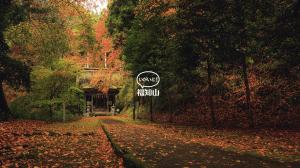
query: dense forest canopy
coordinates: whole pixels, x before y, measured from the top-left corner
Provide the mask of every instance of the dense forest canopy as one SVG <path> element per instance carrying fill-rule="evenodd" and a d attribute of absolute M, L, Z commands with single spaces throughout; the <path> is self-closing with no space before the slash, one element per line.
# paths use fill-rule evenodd
<path fill-rule="evenodd" d="M 242 126 L 247 117 L 248 126 L 262 125 L 293 126 L 299 118 L 299 61 L 299 22 L 299 1 L 282 0 L 274 1 L 249 1 L 233 0 L 211 1 L 202 0 L 194 1 L 185 0 L 173 1 L 157 1 L 153 0 L 143 1 L 126 1 L 116 0 L 109 6 L 110 14 L 107 23 L 110 34 L 114 37 L 115 45 L 123 48 L 123 58 L 127 68 L 135 74 L 147 70 L 157 71 L 162 77 L 161 89 L 164 94 L 156 99 L 154 105 L 159 116 L 168 112 L 171 116 L 170 120 L 181 114 L 194 116 L 198 116 L 197 122 L 206 123 L 209 117 L 213 126 L 232 124 Z"/>
<path fill-rule="evenodd" d="M 277 168 L 286 167 L 299 167 L 300 161 L 300 0 L 0 0 L 0 167 L 103 167 L 126 168 L 161 167 L 165 168 L 184 167 L 211 168 L 209 167 L 244 167 L 248 168 L 265 167 Z"/>
<path fill-rule="evenodd" d="M 76 84 L 76 79 L 80 72 L 79 64 L 73 63 L 68 57 L 76 55 L 82 57 L 87 57 L 93 54 L 101 46 L 96 41 L 94 26 L 102 15 L 98 15 L 93 11 L 87 9 L 92 9 L 91 2 L 79 1 L 59 1 L 55 0 L 45 1 L 26 0 L 22 1 L 5 0 L 1 2 L 1 86 L 1 119 L 7 119 L 11 114 L 6 101 L 3 88 L 7 85 L 12 86 L 16 89 L 27 89 L 28 95 L 18 98 L 11 106 L 15 116 L 21 115 L 22 116 L 39 115 L 38 112 L 32 112 L 33 109 L 39 109 L 41 116 L 48 112 L 51 116 L 56 107 L 58 102 L 67 102 L 69 109 L 82 103 L 82 93 Z M 20 108 L 20 103 L 24 105 Z"/>
<path fill-rule="evenodd" d="M 69 111 L 81 111 L 84 104 L 82 92 L 76 81 L 81 72 L 81 66 L 106 67 L 94 74 L 90 82 L 92 86 L 107 93 L 111 86 L 121 88 L 116 106 L 124 112 L 139 113 L 138 117 L 175 122 L 184 122 L 214 126 L 249 127 L 261 126 L 272 127 L 292 127 L 298 125 L 299 117 L 299 34 L 299 1 L 287 0 L 265 1 L 253 1 L 231 0 L 214 1 L 200 0 L 195 1 L 185 0 L 174 0 L 158 1 L 154 0 L 102 1 L 95 5 L 95 1 L 59 1 L 55 0 L 43 1 L 28 0 L 18 1 L 6 0 L 1 2 L 1 61 L 1 119 L 7 119 L 10 111 L 6 102 L 3 88 L 10 86 L 28 93 L 11 104 L 13 111 L 18 111 L 18 104 L 30 101 L 34 102 L 25 114 L 36 115 L 37 112 L 30 112 L 38 109 L 42 113 L 48 111 L 50 116 L 61 104 L 67 102 Z M 153 98 L 143 98 L 134 96 L 137 89 L 132 80 L 139 73 L 147 70 L 156 71 L 161 77 L 160 88 L 161 96 Z M 109 2 L 108 9 L 99 14 L 97 10 Z M 57 87 L 61 89 L 49 89 Z"/>

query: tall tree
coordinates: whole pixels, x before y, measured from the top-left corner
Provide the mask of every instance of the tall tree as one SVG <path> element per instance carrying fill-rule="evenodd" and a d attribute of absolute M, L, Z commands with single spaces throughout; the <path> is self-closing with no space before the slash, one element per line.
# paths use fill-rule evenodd
<path fill-rule="evenodd" d="M 246 47 L 247 49 L 247 35 L 246 28 L 245 24 L 246 20 L 245 4 L 243 1 L 239 0 L 235 0 L 234 9 L 234 16 L 236 17 L 236 21 L 235 24 L 238 31 L 237 35 L 237 42 L 238 48 L 236 48 L 238 57 L 240 59 L 242 67 L 242 71 L 245 88 L 246 100 L 246 108 L 248 113 L 249 127 L 252 128 L 254 127 L 254 122 L 253 113 L 251 109 L 251 95 L 249 82 L 248 73 L 248 68 L 246 56 L 247 52 Z"/>
<path fill-rule="evenodd" d="M 29 89 L 29 67 L 24 64 L 23 63 L 13 59 L 8 56 L 9 48 L 4 38 L 4 31 L 11 25 L 16 24 L 25 19 L 26 14 L 25 13 L 25 5 L 27 5 L 26 1 L 22 4 L 17 4 L 11 0 L 2 0 L 0 3 L 0 21 L 1 19 L 0 26 L 0 120 L 7 120 L 10 112 L 8 107 L 3 88 L 3 83 L 7 83 L 7 84 L 16 88 L 23 86 Z"/>
<path fill-rule="evenodd" d="M 140 0 L 129 0 L 125 1 L 121 0 L 113 0 L 109 6 L 109 9 L 110 13 L 108 18 L 107 23 L 108 30 L 111 35 L 113 35 L 114 41 L 115 46 L 123 46 L 127 37 L 127 34 L 130 29 L 132 25 L 132 23 L 135 17 L 134 11 L 139 1 Z"/>
<path fill-rule="evenodd" d="M 177 5 L 178 5 L 177 15 L 179 20 L 180 25 L 177 31 L 181 32 L 183 36 L 187 36 L 190 43 L 192 49 L 197 55 L 196 59 L 193 60 L 197 63 L 195 66 L 200 66 L 200 61 L 206 64 L 206 69 L 207 77 L 206 81 L 208 87 L 207 92 L 210 111 L 211 124 L 214 128 L 216 125 L 216 121 L 214 99 L 214 95 L 213 72 L 214 62 L 218 56 L 222 57 L 219 46 L 223 43 L 222 34 L 224 34 L 224 26 L 226 23 L 224 20 L 225 14 L 225 10 L 228 9 L 227 5 L 224 0 L 220 1 L 202 0 L 197 1 L 183 0 L 185 1 L 180 0 Z"/>

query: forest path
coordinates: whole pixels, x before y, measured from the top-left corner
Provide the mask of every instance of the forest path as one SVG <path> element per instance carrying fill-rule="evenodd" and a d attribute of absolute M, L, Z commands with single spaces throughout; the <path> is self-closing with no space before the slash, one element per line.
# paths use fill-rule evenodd
<path fill-rule="evenodd" d="M 197 139 L 195 133 L 192 131 L 184 131 L 183 129 L 171 128 L 158 124 L 140 123 L 134 122 L 124 119 L 121 117 L 101 117 L 102 123 L 111 136 L 114 142 L 118 144 L 123 150 L 130 151 L 135 156 L 146 163 L 147 166 L 152 167 L 174 168 L 179 167 L 191 168 L 193 167 L 197 168 L 222 167 L 226 168 L 235 167 L 243 167 L 247 168 L 264 167 L 276 168 L 299 167 L 300 163 L 294 160 L 294 162 L 274 160 L 262 156 L 256 153 L 250 152 L 247 153 L 241 152 L 232 147 L 225 148 L 209 145 L 202 140 L 212 135 L 202 135 L 202 137 Z M 222 137 L 223 135 L 215 133 L 214 133 L 216 137 Z M 239 140 L 237 136 L 235 138 Z M 229 142 L 232 139 L 228 139 Z"/>
<path fill-rule="evenodd" d="M 98 117 L 91 118 L 84 118 L 78 121 L 63 123 L 49 123 L 37 121 L 13 121 L 2 123 L 0 123 L 0 167 L 49 167 L 123 167 L 123 163 L 122 159 L 116 156 L 105 134 L 101 128 Z"/>

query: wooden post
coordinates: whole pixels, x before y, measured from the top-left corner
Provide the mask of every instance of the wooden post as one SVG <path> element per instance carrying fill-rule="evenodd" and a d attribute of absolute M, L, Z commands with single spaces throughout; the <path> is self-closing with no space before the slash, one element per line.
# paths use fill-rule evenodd
<path fill-rule="evenodd" d="M 251 97 L 250 84 L 248 76 L 248 71 L 247 73 L 248 68 L 246 60 L 246 56 L 244 54 L 243 63 L 242 61 L 243 75 L 245 88 L 246 100 L 247 110 L 248 114 L 249 126 L 250 128 L 254 128 L 254 120 L 253 113 L 251 107 Z"/>
<path fill-rule="evenodd" d="M 66 106 L 64 101 L 63 103 L 63 122 L 67 121 L 66 120 Z"/>
<path fill-rule="evenodd" d="M 136 114 L 136 118 L 139 119 L 140 107 L 140 97 L 138 97 L 137 108 Z"/>
<path fill-rule="evenodd" d="M 107 69 L 107 62 L 108 52 L 105 52 L 105 69 Z"/>
<path fill-rule="evenodd" d="M 133 75 L 133 99 L 132 97 L 133 101 L 133 120 L 137 119 L 136 118 L 135 109 L 136 111 L 135 97 L 135 89 L 136 91 L 135 86 L 135 79 Z"/>
<path fill-rule="evenodd" d="M 107 109 L 108 113 L 110 111 L 109 108 L 109 94 L 107 92 L 106 97 L 106 101 Z"/>
<path fill-rule="evenodd" d="M 91 96 L 91 113 L 93 113 L 93 93 Z"/>
<path fill-rule="evenodd" d="M 78 103 L 77 108 L 78 112 L 77 110 L 78 114 L 78 116 L 81 112 L 80 105 L 80 97 L 78 95 Z"/>
<path fill-rule="evenodd" d="M 214 103 L 213 94 L 212 77 L 212 64 L 211 60 L 212 61 L 210 57 L 208 58 L 207 59 L 207 72 L 208 76 L 207 80 L 208 86 L 208 98 L 210 109 L 211 115 L 210 113 L 211 119 L 211 123 L 212 127 L 216 127 L 216 122 Z"/>
<path fill-rule="evenodd" d="M 3 82 L 4 81 L 0 80 L 0 120 L 8 120 L 10 111 L 8 106 L 4 91 L 3 86 Z"/>

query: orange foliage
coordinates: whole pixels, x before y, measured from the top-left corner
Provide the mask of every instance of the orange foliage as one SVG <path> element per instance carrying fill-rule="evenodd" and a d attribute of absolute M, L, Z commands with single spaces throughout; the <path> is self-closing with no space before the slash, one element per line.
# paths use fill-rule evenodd
<path fill-rule="evenodd" d="M 105 59 L 106 53 L 108 53 L 107 58 L 107 69 L 100 70 L 94 74 L 91 80 L 91 84 L 103 92 L 106 93 L 111 85 L 118 83 L 118 81 L 113 81 L 112 79 L 112 75 L 116 72 L 122 70 L 123 64 L 123 63 L 119 58 L 119 57 L 121 53 L 121 49 L 115 49 L 113 45 L 113 40 L 111 39 L 113 38 L 108 35 L 108 31 L 105 23 L 107 19 L 108 15 L 108 11 L 104 11 L 104 13 L 102 17 L 99 21 L 95 26 L 96 38 L 97 42 L 100 44 L 101 48 L 97 53 L 102 56 L 103 64 Z"/>
<path fill-rule="evenodd" d="M 109 58 L 108 59 L 108 64 L 110 64 L 114 62 L 114 61 L 118 61 L 119 55 L 121 54 L 121 50 L 119 49 L 115 49 L 117 50 L 113 50 L 112 53 L 111 53 Z"/>
<path fill-rule="evenodd" d="M 25 89 L 21 88 L 22 89 L 15 90 L 9 86 L 4 83 L 4 90 L 7 102 L 9 103 L 14 101 L 15 99 L 19 97 L 27 95 L 26 94 L 26 93 Z"/>
<path fill-rule="evenodd" d="M 94 72 L 90 80 L 90 85 L 105 93 L 106 93 L 111 85 L 119 85 L 120 81 L 115 81 L 112 77 L 115 72 L 124 73 L 122 70 L 124 64 L 119 58 L 122 51 L 118 48 L 114 48 L 113 43 L 112 37 L 108 36 L 108 31 L 105 23 L 107 19 L 108 15 L 108 11 L 103 11 L 103 15 L 99 21 L 94 25 L 96 41 L 100 47 L 98 50 L 89 52 L 87 56 L 83 57 L 76 55 L 71 55 L 67 57 L 67 59 L 83 67 L 86 65 L 90 65 L 92 67 L 100 68 L 100 71 Z M 106 54 L 108 52 L 107 59 L 107 69 L 103 69 L 104 67 L 104 62 Z"/>
<path fill-rule="evenodd" d="M 168 9 L 163 13 L 161 15 L 166 17 L 169 16 L 176 14 L 176 9 L 174 8 L 170 8 Z"/>
<path fill-rule="evenodd" d="M 176 8 L 172 7 L 172 3 L 173 4 L 176 2 L 173 0 L 162 0 L 164 1 L 158 0 L 153 0 L 142 3 L 140 3 L 135 10 L 135 15 L 143 15 L 145 20 L 148 20 L 159 15 L 165 17 L 173 15 L 176 13 Z M 168 5 L 161 11 L 160 7 L 163 5 Z M 160 11 L 160 13 L 157 13 L 157 11 Z"/>
<path fill-rule="evenodd" d="M 96 39 L 99 43 L 100 42 L 102 38 L 106 35 L 107 31 L 107 29 L 105 25 L 105 22 L 107 18 L 107 12 L 104 12 L 103 17 L 96 25 L 95 28 L 96 35 Z"/>
<path fill-rule="evenodd" d="M 73 63 L 74 63 L 80 66 L 83 66 L 88 63 L 88 59 L 78 56 L 70 55 L 71 56 L 67 56 L 65 59 L 72 62 Z"/>
<path fill-rule="evenodd" d="M 112 50 L 112 43 L 110 38 L 103 38 L 101 41 L 101 45 L 102 47 L 101 52 L 105 54 L 105 52 L 110 52 L 108 51 Z"/>

